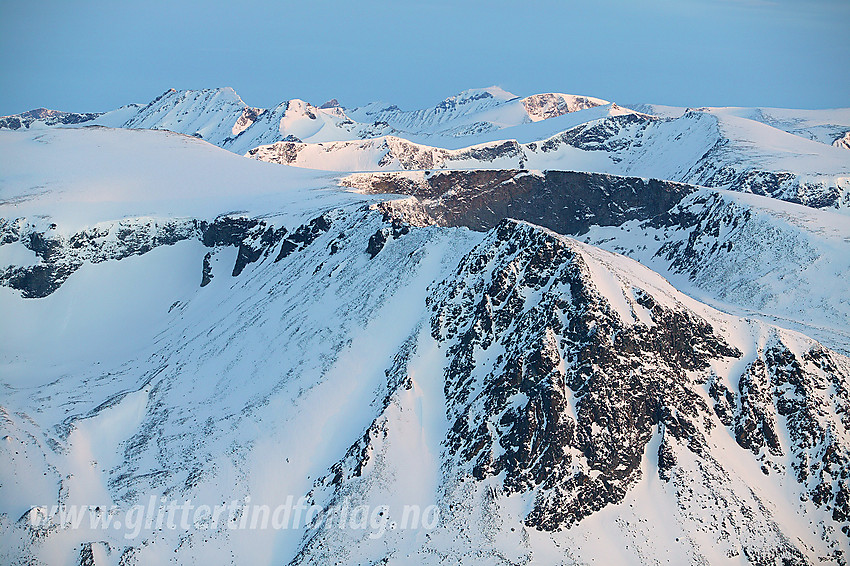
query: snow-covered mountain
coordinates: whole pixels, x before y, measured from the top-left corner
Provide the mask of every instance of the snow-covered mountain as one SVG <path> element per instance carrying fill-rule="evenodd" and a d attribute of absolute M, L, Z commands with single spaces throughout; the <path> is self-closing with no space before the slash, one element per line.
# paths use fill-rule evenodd
<path fill-rule="evenodd" d="M 749 120 L 733 117 L 719 117 L 705 112 L 690 112 L 678 118 L 661 118 L 635 113 L 621 113 L 593 119 L 545 139 L 521 143 L 515 140 L 494 141 L 458 149 L 446 149 L 418 144 L 393 136 L 366 140 L 311 144 L 295 142 L 279 142 L 250 150 L 247 155 L 261 160 L 313 168 L 349 171 L 448 169 L 550 169 L 594 172 L 663 179 L 766 195 L 818 207 L 846 208 L 850 203 L 850 155 L 839 147 L 828 146 Z"/>
<path fill-rule="evenodd" d="M 132 105 L 100 115 L 70 115 L 63 119 L 35 120 L 28 114 L 3 118 L 0 129 L 52 125 L 102 125 L 112 127 L 163 129 L 198 137 L 235 153 L 277 163 L 334 171 L 422 170 L 427 169 L 557 169 L 656 178 L 770 196 L 815 207 L 847 208 L 850 203 L 850 153 L 845 152 L 850 131 L 850 109 L 802 110 L 759 108 L 679 108 L 648 104 L 633 105 L 628 108 L 596 98 L 555 93 L 518 97 L 498 87 L 466 90 L 429 108 L 408 111 L 391 104 L 374 103 L 358 108 L 343 108 L 337 101 L 316 106 L 299 99 L 286 100 L 272 109 L 248 107 L 231 88 L 204 90 L 167 91 L 147 105 Z"/>
<path fill-rule="evenodd" d="M 845 214 L 757 196 L 662 180 L 587 172 L 499 170 L 360 173 L 349 176 L 246 159 L 190 135 L 133 129 L 36 127 L 0 132 L 0 408 L 0 554 L 4 563 L 87 564 L 216 563 L 251 564 L 550 564 L 619 563 L 845 564 L 850 556 L 850 388 L 848 272 L 850 225 Z M 286 528 L 250 528 L 250 509 L 275 508 L 292 496 L 329 519 L 313 528 L 289 522 Z M 671 120 L 625 112 L 595 119 L 629 132 L 688 126 L 719 130 L 717 118 L 703 111 Z M 210 509 L 232 502 L 240 512 L 219 522 L 156 527 L 156 510 L 184 501 Z M 246 114 L 238 99 L 220 91 L 209 99 L 210 121 L 185 122 L 204 136 L 225 135 Z M 86 505 L 114 522 L 70 528 L 50 512 L 56 506 Z M 592 136 L 587 127 L 566 137 L 587 144 L 635 143 L 631 136 Z M 375 510 L 364 529 L 334 519 L 347 507 Z M 433 522 L 404 527 L 405 506 L 435 509 Z M 135 519 L 134 508 L 155 503 L 150 529 Z M 517 127 L 532 127 L 612 107 L 599 106 Z M 485 96 L 470 104 L 497 104 Z"/>
<path fill-rule="evenodd" d="M 850 131 L 850 108 L 814 110 L 769 108 L 714 107 L 698 108 L 699 111 L 707 112 L 720 116 L 731 116 L 756 121 L 790 133 L 829 145 L 837 145 Z M 648 104 L 629 105 L 635 111 L 666 117 L 680 117 L 690 109 L 685 108 Z"/>
<path fill-rule="evenodd" d="M 299 99 L 286 100 L 270 110 L 247 106 L 232 88 L 181 91 L 170 89 L 146 105 L 131 105 L 134 113 L 120 112 L 121 123 L 116 123 L 117 111 L 101 114 L 79 115 L 75 122 L 114 127 L 164 129 L 198 137 L 240 154 L 258 146 L 284 140 L 319 142 L 362 139 L 391 134 L 419 140 L 432 139 L 450 143 L 452 139 L 496 132 L 501 129 L 536 122 L 603 105 L 608 102 L 596 98 L 555 93 L 545 93 L 522 98 L 496 87 L 472 89 L 446 99 L 433 107 L 408 112 L 386 103 L 373 103 L 361 108 L 345 109 L 336 102 L 316 106 Z M 31 112 L 5 118 L 0 127 L 15 129 L 18 122 L 32 122 Z"/>
<path fill-rule="evenodd" d="M 470 89 L 446 99 L 434 107 L 413 111 L 404 111 L 393 105 L 388 106 L 382 103 L 375 103 L 350 111 L 348 115 L 361 122 L 385 123 L 398 132 L 402 132 L 409 137 L 469 137 L 532 122 L 536 122 L 595 107 L 610 104 L 602 99 L 556 93 L 544 93 L 521 98 L 498 87 L 481 89 Z"/>

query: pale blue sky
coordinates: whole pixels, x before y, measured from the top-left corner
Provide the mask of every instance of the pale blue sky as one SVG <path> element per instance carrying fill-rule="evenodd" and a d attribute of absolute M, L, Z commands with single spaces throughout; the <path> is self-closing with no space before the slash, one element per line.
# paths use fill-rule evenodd
<path fill-rule="evenodd" d="M 1 116 L 41 106 L 74 111 L 107 110 L 129 102 L 147 102 L 168 88 L 234 87 L 248 105 L 267 107 L 296 96 L 318 104 L 334 96 L 349 107 L 380 99 L 408 108 L 430 105 L 465 88 L 498 85 L 517 94 L 551 91 L 591 95 L 623 103 L 648 102 L 685 106 L 724 105 L 824 108 L 850 105 L 850 0 L 689 0 L 475 1 L 424 0 L 420 2 L 355 1 L 127 2 L 0 0 Z"/>

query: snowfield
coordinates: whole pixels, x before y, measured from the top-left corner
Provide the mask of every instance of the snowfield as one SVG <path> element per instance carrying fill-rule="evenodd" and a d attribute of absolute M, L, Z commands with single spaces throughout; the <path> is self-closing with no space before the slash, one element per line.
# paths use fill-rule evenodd
<path fill-rule="evenodd" d="M 4 218 L 49 216 L 64 230 L 72 231 L 104 221 L 131 217 L 154 216 L 213 218 L 220 213 L 234 211 L 255 215 L 274 210 L 299 218 L 310 210 L 310 201 L 328 199 L 339 202 L 350 197 L 322 192 L 321 188 L 332 184 L 330 175 L 312 171 L 254 163 L 192 137 L 168 132 L 93 128 L 57 129 L 2 132 L 0 146 L 3 162 L 3 173 L 0 183 Z"/>

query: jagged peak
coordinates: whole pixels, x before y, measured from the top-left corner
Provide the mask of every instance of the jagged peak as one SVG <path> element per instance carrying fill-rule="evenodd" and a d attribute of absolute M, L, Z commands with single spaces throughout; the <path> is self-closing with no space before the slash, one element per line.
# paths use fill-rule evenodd
<path fill-rule="evenodd" d="M 599 98 L 585 95 L 581 95 L 557 92 L 543 92 L 530 95 L 523 98 L 523 100 L 530 100 L 542 98 L 560 98 L 566 100 L 586 100 L 591 102 L 595 105 L 602 105 L 611 104 L 611 101 L 606 100 Z"/>
<path fill-rule="evenodd" d="M 614 104 L 602 99 L 592 97 L 559 93 L 539 93 L 522 98 L 522 103 L 531 120 L 538 121 L 559 116 L 565 114 L 600 106 L 609 105 L 613 108 L 617 108 Z"/>

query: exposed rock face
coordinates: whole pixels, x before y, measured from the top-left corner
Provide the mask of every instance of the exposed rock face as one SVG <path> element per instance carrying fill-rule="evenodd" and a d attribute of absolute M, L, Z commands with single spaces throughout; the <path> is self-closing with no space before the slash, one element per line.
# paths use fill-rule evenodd
<path fill-rule="evenodd" d="M 307 224 L 301 226 L 283 241 L 279 252 L 274 262 L 277 262 L 283 259 L 293 252 L 303 249 L 314 241 L 318 237 L 329 229 L 331 225 L 328 216 L 322 215 L 312 220 Z"/>
<path fill-rule="evenodd" d="M 567 96 L 555 93 L 544 93 L 527 97 L 523 99 L 523 104 L 530 118 L 534 121 L 542 120 L 560 116 L 568 113 L 590 108 L 606 103 L 605 101 L 578 96 Z"/>
<path fill-rule="evenodd" d="M 25 267 L 9 266 L 0 276 L 0 284 L 22 291 L 23 297 L 30 298 L 44 297 L 52 293 L 75 271 L 86 261 L 96 263 L 111 259 L 119 259 L 132 255 L 141 255 L 161 245 L 170 245 L 199 235 L 200 223 L 190 220 L 176 220 L 136 219 L 95 226 L 66 237 L 56 233 L 54 227 L 40 228 L 24 219 L 0 220 L 0 241 L 5 243 L 18 242 L 34 252 L 39 260 L 38 264 Z"/>
<path fill-rule="evenodd" d="M 28 128 L 35 122 L 40 122 L 48 126 L 53 126 L 75 124 L 91 121 L 100 116 L 103 113 L 84 113 L 66 112 L 42 108 L 38 108 L 20 114 L 2 117 L 0 117 L 0 129 L 8 129 L 15 130 L 23 128 Z"/>
<path fill-rule="evenodd" d="M 694 140 L 699 136 L 708 146 L 704 154 L 671 157 L 671 163 L 681 162 L 674 167 L 652 173 L 667 179 L 691 184 L 770 196 L 775 198 L 819 208 L 841 208 L 848 205 L 848 185 L 842 176 L 808 176 L 792 171 L 763 169 L 748 156 L 740 141 L 730 140 L 721 134 L 715 117 L 701 112 L 691 111 L 677 119 L 662 119 L 640 114 L 630 114 L 610 117 L 578 126 L 544 141 L 523 145 L 528 160 L 533 162 L 532 154 L 536 152 L 554 152 L 566 146 L 585 151 L 606 153 L 614 163 L 622 164 L 625 174 L 645 170 L 640 162 L 656 160 L 660 157 L 657 153 L 664 146 L 668 152 L 676 151 L 675 145 L 656 145 L 666 136 Z"/>
<path fill-rule="evenodd" d="M 97 263 L 108 260 L 118 260 L 134 255 L 142 255 L 159 246 L 170 245 L 189 239 L 198 239 L 207 247 L 235 246 L 239 249 L 231 275 L 238 276 L 246 266 L 269 254 L 274 247 L 286 237 L 287 231 L 284 227 L 277 228 L 260 219 L 226 216 L 221 216 L 212 222 L 193 220 L 180 220 L 134 219 L 99 225 L 79 232 L 68 238 L 56 233 L 53 226 L 42 229 L 22 218 L 0 222 L 0 241 L 4 244 L 18 242 L 35 253 L 39 263 L 28 266 L 9 266 L 0 275 L 0 284 L 22 291 L 22 296 L 26 298 L 46 297 L 60 287 L 65 280 L 85 262 Z M 321 216 L 300 227 L 284 241 L 278 259 L 299 248 L 303 248 L 330 226 L 325 218 Z M 203 263 L 201 286 L 207 286 L 213 277 L 209 253 Z"/>
<path fill-rule="evenodd" d="M 797 174 L 785 171 L 766 171 L 750 169 L 745 170 L 731 165 L 722 165 L 722 161 L 715 160 L 709 156 L 700 163 L 689 177 L 688 182 L 701 185 L 729 189 L 772 197 L 816 208 L 842 208 L 848 206 L 847 185 L 839 180 L 831 182 L 814 181 L 810 182 L 800 178 Z"/>
<path fill-rule="evenodd" d="M 498 171 L 481 170 L 445 172 L 429 175 L 418 181 L 398 174 L 353 175 L 342 181 L 365 192 L 413 195 L 436 224 L 447 226 L 464 226 L 477 230 L 489 230 L 505 218 L 521 219 L 566 234 L 581 234 L 593 225 L 618 225 L 630 220 L 646 220 L 669 210 L 694 188 L 686 185 L 662 181 L 578 172 L 548 171 L 538 174 L 514 170 Z"/>
<path fill-rule="evenodd" d="M 211 253 L 207 252 L 204 257 L 202 268 L 202 276 L 201 287 L 204 287 L 210 283 L 213 277 L 212 271 L 211 258 Z"/>
<path fill-rule="evenodd" d="M 449 450 L 471 466 L 472 475 L 479 479 L 504 473 L 504 486 L 508 494 L 540 488 L 527 523 L 550 530 L 573 524 L 606 505 L 620 501 L 629 487 L 639 479 L 641 460 L 654 427 L 661 424 L 670 435 L 701 453 L 705 448 L 698 427 L 709 408 L 680 376 L 707 369 L 710 358 L 734 358 L 742 355 L 714 332 L 710 324 L 685 311 L 663 307 L 642 289 L 633 289 L 632 308 L 648 315 L 647 321 L 626 320 L 598 290 L 579 245 L 526 225 L 505 220 L 486 241 L 463 259 L 457 280 L 444 283 L 433 298 L 433 333 L 438 340 L 450 343 L 451 363 L 446 374 L 446 392 L 453 424 L 448 439 Z M 476 363 L 476 352 L 502 352 L 486 365 Z"/>
<path fill-rule="evenodd" d="M 387 236 L 383 230 L 377 230 L 370 238 L 366 251 L 369 255 L 370 259 L 374 259 L 382 249 L 387 240 Z"/>
<path fill-rule="evenodd" d="M 251 107 L 245 107 L 241 115 L 237 120 L 232 129 L 232 135 L 237 136 L 253 124 L 265 110 L 263 109 Z"/>
<path fill-rule="evenodd" d="M 641 114 L 627 114 L 619 116 L 615 116 L 581 125 L 566 131 L 554 137 L 539 143 L 530 149 L 534 150 L 538 149 L 544 152 L 551 152 L 565 145 L 588 151 L 601 151 L 616 152 L 625 150 L 634 144 L 639 144 L 642 135 L 635 135 L 634 130 L 644 130 L 649 126 L 657 122 L 657 118 Z"/>
<path fill-rule="evenodd" d="M 262 146 L 249 150 L 247 155 L 251 157 L 261 158 L 265 161 L 284 164 L 293 164 L 297 159 L 298 152 L 305 147 L 302 143 L 288 140 L 275 143 L 268 146 Z"/>

